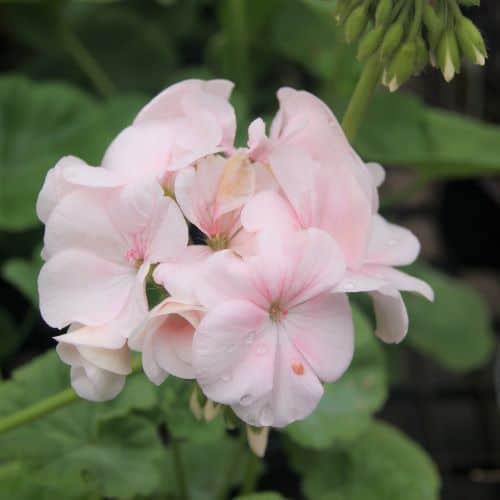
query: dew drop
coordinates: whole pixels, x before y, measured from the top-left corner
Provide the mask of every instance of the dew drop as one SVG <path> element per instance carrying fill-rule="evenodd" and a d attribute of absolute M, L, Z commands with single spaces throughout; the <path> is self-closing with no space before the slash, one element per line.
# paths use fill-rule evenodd
<path fill-rule="evenodd" d="M 232 378 L 230 374 L 226 374 L 222 376 L 221 375 L 221 379 L 223 382 L 227 382 L 231 381 Z"/>
<path fill-rule="evenodd" d="M 350 291 L 354 290 L 356 285 L 354 281 L 346 281 L 344 285 L 345 290 Z"/>
<path fill-rule="evenodd" d="M 247 394 L 245 395 L 243 395 L 240 399 L 240 404 L 244 406 L 248 405 L 251 403 L 253 399 L 251 395 Z"/>
<path fill-rule="evenodd" d="M 245 344 L 250 345 L 255 341 L 256 335 L 255 333 L 251 333 L 246 337 L 245 342 Z"/>
<path fill-rule="evenodd" d="M 256 351 L 257 355 L 261 356 L 267 353 L 267 347 L 264 345 L 259 345 Z"/>
<path fill-rule="evenodd" d="M 272 424 L 273 420 L 273 415 L 272 408 L 268 405 L 266 405 L 263 409 L 260 414 L 260 421 L 261 425 L 265 426 L 269 426 Z"/>

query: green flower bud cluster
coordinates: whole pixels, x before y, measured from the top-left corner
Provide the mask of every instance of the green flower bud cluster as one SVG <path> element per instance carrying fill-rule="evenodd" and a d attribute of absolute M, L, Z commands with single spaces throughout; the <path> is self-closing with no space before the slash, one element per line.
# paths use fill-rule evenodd
<path fill-rule="evenodd" d="M 461 58 L 464 57 L 476 64 L 483 65 L 487 56 L 484 41 L 479 31 L 472 22 L 462 14 L 459 4 L 466 6 L 478 5 L 480 0 L 338 0 L 334 14 L 336 20 L 343 26 L 347 43 L 358 42 L 357 57 L 363 62 L 372 57 L 379 57 L 384 69 L 381 82 L 394 92 L 413 75 L 417 75 L 430 63 L 441 70 L 445 79 L 449 82 L 460 69 Z"/>

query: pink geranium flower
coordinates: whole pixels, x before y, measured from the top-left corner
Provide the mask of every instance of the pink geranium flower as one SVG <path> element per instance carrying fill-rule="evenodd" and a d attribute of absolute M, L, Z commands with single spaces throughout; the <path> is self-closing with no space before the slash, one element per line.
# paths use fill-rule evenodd
<path fill-rule="evenodd" d="M 151 265 L 175 256 L 186 247 L 188 237 L 186 224 L 179 209 L 173 200 L 164 196 L 160 186 L 155 183 L 132 185 L 122 189 L 102 190 L 77 190 L 63 198 L 52 211 L 46 225 L 44 254 L 48 258 L 40 273 L 39 280 L 40 310 L 48 325 L 60 328 L 74 322 L 89 326 L 100 326 L 111 322 L 124 314 L 128 319 L 128 328 L 118 328 L 121 336 L 125 337 L 143 317 L 147 307 L 144 286 L 145 279 Z"/>
<path fill-rule="evenodd" d="M 286 238 L 264 233 L 259 239 L 259 256 L 240 258 L 230 251 L 220 252 L 211 257 L 205 274 L 199 284 L 198 291 L 201 303 L 209 309 L 197 329 L 193 340 L 193 358 L 197 379 L 207 397 L 217 402 L 230 405 L 239 417 L 251 425 L 280 427 L 309 415 L 317 405 L 323 392 L 322 382 L 331 382 L 340 377 L 350 363 L 353 352 L 353 331 L 351 313 L 345 294 L 330 294 L 345 269 L 343 256 L 335 241 L 323 231 L 313 229 L 290 234 Z"/>

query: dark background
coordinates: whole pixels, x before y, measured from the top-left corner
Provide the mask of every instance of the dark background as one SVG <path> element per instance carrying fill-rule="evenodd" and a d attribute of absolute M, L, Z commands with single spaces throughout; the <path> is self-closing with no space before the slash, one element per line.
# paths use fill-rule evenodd
<path fill-rule="evenodd" d="M 500 420 L 497 397 L 500 380 L 500 366 L 494 357 L 486 366 L 467 375 L 452 375 L 429 359 L 402 346 L 396 364 L 397 380 L 391 390 L 391 395 L 380 416 L 396 425 L 423 445 L 437 463 L 443 478 L 442 498 L 448 500 L 500 498 Z M 78 5 L 70 11 L 77 31 L 89 44 L 120 90 L 150 97 L 168 84 L 188 76 L 208 77 L 218 75 L 240 78 L 237 68 L 227 68 L 216 40 L 220 20 L 215 2 L 184 0 L 159 3 L 151 1 L 116 2 L 110 5 Z M 480 292 L 490 306 L 496 332 L 500 322 L 499 238 L 500 204 L 500 180 L 497 176 L 431 182 L 423 189 L 405 196 L 387 210 L 387 214 L 412 229 L 422 239 L 423 257 L 440 268 L 464 279 Z M 0 2 L 0 73 L 20 72 L 34 79 L 69 81 L 99 96 L 88 77 L 58 45 L 52 12 L 59 2 L 35 2 L 24 5 Z M 481 7 L 468 11 L 485 36 L 489 52 L 486 67 L 465 66 L 461 75 L 447 85 L 437 71 L 429 69 L 402 90 L 420 95 L 427 103 L 500 124 L 500 42 L 497 35 L 500 24 L 500 7 L 495 0 L 483 0 Z M 285 84 L 313 90 L 322 86 L 317 78 L 299 64 L 267 51 L 265 38 L 253 48 L 254 88 L 243 89 L 239 96 L 251 115 L 275 109 L 274 90 Z M 26 336 L 26 340 L 1 365 L 3 375 L 8 377 L 13 369 L 54 344 L 49 337 L 54 333 L 45 326 L 25 296 L 4 280 L 0 280 L 2 301 Z M 298 483 L 286 465 L 285 459 L 271 441 L 268 457 L 269 469 L 261 481 L 261 487 L 279 487 L 291 496 L 297 495 Z M 12 255 L 28 258 L 42 236 L 42 228 L 19 233 L 0 232 L 0 264 Z M 415 181 L 416 173 L 396 166 L 390 168 L 387 182 L 382 191 L 387 197 L 395 196 Z M 140 32 L 128 28 L 136 15 L 154 27 L 144 43 L 133 43 Z M 353 78 L 344 78 L 337 102 L 342 109 L 358 69 L 353 62 Z M 154 38 L 163 36 L 166 40 L 164 50 L 160 50 Z M 126 17 L 115 13 L 126 9 Z"/>

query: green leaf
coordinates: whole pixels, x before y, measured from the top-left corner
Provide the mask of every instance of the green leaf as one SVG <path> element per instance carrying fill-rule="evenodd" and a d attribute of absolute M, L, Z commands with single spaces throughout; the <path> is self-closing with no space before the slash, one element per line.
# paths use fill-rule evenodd
<path fill-rule="evenodd" d="M 0 79 L 0 229 L 12 231 L 24 230 L 36 225 L 35 202 L 48 169 L 52 167 L 60 157 L 71 154 L 82 158 L 91 164 L 98 164 L 107 145 L 120 129 L 129 124 L 143 100 L 136 97 L 118 97 L 101 104 L 77 89 L 62 83 L 35 83 L 18 76 L 7 76 Z"/>
<path fill-rule="evenodd" d="M 258 492 L 260 493 L 256 493 L 245 495 L 235 497 L 235 500 L 281 500 L 285 498 L 281 495 L 281 494 L 273 492 Z"/>
<path fill-rule="evenodd" d="M 335 383 L 325 385 L 325 392 L 317 408 L 307 419 L 290 425 L 283 431 L 296 442 L 305 447 L 318 449 L 327 448 L 337 441 L 346 441 L 354 439 L 370 424 L 372 414 L 382 406 L 387 396 L 387 378 L 383 353 L 369 323 L 359 310 L 353 308 L 356 335 L 355 346 L 355 352 L 352 364 L 344 375 Z"/>
<path fill-rule="evenodd" d="M 153 386 L 143 377 L 138 375 L 130 378 L 122 394 L 114 402 L 94 404 L 84 401 L 79 401 L 42 418 L 0 436 L 0 467 L 12 468 L 17 463 L 20 476 L 8 484 L 0 483 L 0 497 L 6 496 L 10 492 L 9 498 L 29 498 L 30 491 L 38 491 L 48 498 L 62 486 L 69 489 L 72 498 L 88 498 L 100 496 L 130 498 L 137 494 L 148 495 L 160 486 L 161 476 L 158 464 L 164 452 L 154 424 L 145 418 L 134 414 L 135 410 L 151 410 L 156 403 L 156 398 L 152 396 Z M 53 350 L 15 372 L 12 381 L 0 383 L 0 416 L 10 415 L 67 387 L 69 380 L 67 367 L 60 362 Z M 67 498 L 63 492 L 51 498 Z M 23 482 L 25 477 L 29 478 L 27 485 Z"/>
<path fill-rule="evenodd" d="M 414 347 L 432 358 L 446 368 L 454 372 L 465 372 L 482 366 L 491 356 L 494 345 L 494 335 L 491 325 L 491 319 L 487 305 L 478 293 L 461 281 L 448 276 L 422 264 L 411 267 L 411 273 L 429 283 L 435 291 L 435 302 L 431 303 L 419 297 L 408 295 L 405 300 L 410 320 L 408 342 Z"/>
<path fill-rule="evenodd" d="M 386 164 L 417 168 L 428 178 L 442 178 L 484 175 L 494 175 L 500 173 L 500 144 L 498 140 L 500 133 L 500 126 L 482 123 L 471 118 L 425 106 L 418 98 L 405 94 L 378 94 L 369 109 L 366 119 L 355 142 L 358 149 L 364 158 Z M 387 113 L 387 109 L 391 109 L 391 113 Z"/>
<path fill-rule="evenodd" d="M 7 359 L 14 353 L 15 353 L 27 336 L 19 332 L 14 320 L 9 313 L 7 309 L 0 305 L 0 368 L 6 359 Z"/>
<path fill-rule="evenodd" d="M 339 500 L 343 499 L 356 500 L 437 500 L 440 483 L 436 467 L 421 447 L 413 442 L 397 429 L 385 423 L 373 422 L 359 438 L 344 448 L 336 448 L 323 452 L 314 452 L 296 447 L 289 447 L 292 465 L 303 478 L 303 490 L 307 498 L 314 500 Z"/>
<path fill-rule="evenodd" d="M 26 298 L 30 300 L 34 307 L 38 308 L 38 297 L 37 280 L 40 269 L 42 265 L 42 260 L 40 256 L 40 249 L 37 245 L 33 253 L 32 260 L 27 260 L 16 258 L 9 259 L 3 265 L 1 269 L 1 276 L 8 282 L 20 291 Z"/>
<path fill-rule="evenodd" d="M 210 422 L 198 421 L 191 412 L 189 405 L 189 400 L 193 386 L 192 382 L 172 377 L 168 377 L 162 387 L 162 391 L 160 407 L 167 423 L 169 432 L 176 439 L 199 443 L 212 443 L 220 440 L 225 434 L 225 425 L 222 416 L 220 415 Z"/>

